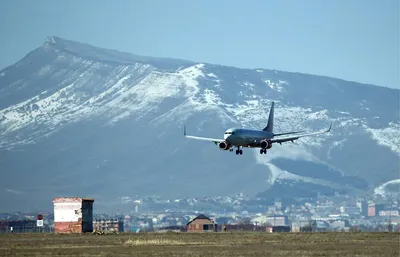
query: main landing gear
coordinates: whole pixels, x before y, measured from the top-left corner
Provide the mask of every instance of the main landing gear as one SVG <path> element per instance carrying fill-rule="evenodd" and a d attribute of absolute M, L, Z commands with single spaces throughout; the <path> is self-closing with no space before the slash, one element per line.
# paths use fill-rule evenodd
<path fill-rule="evenodd" d="M 266 154 L 267 152 L 267 150 L 265 149 L 260 149 L 260 154 Z"/>
<path fill-rule="evenodd" d="M 241 147 L 237 147 L 236 154 L 236 155 L 240 155 L 238 154 L 242 155 L 243 153 L 242 149 L 239 148 Z M 231 149 L 232 151 L 234 150 L 232 149 Z"/>

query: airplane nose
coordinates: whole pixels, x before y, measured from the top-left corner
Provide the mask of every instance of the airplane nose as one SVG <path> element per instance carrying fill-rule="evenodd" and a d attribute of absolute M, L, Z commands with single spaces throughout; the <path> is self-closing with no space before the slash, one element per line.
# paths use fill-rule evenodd
<path fill-rule="evenodd" d="M 225 140 L 229 140 L 227 139 L 232 135 L 226 134 L 225 133 L 224 137 Z"/>

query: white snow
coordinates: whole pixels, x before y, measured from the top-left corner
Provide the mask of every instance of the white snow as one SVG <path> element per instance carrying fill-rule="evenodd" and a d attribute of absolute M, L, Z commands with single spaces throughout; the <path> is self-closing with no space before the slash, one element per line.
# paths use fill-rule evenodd
<path fill-rule="evenodd" d="M 108 109 L 112 106 L 117 112 L 113 112 L 114 117 L 110 122 L 115 122 L 129 115 L 139 112 L 143 112 L 142 116 L 148 111 L 158 106 L 164 98 L 173 97 L 192 97 L 199 91 L 197 78 L 204 75 L 201 70 L 202 65 L 196 65 L 180 71 L 176 73 L 161 73 L 157 71 L 152 72 L 137 84 L 124 91 L 124 93 L 118 96 L 104 105 L 101 109 Z"/>
<path fill-rule="evenodd" d="M 344 143 L 345 141 L 346 143 L 346 139 L 344 139 L 342 140 L 333 142 L 333 146 L 338 146 L 342 147 Z"/>
<path fill-rule="evenodd" d="M 252 107 L 256 107 L 259 106 L 259 101 L 257 100 L 248 100 L 246 101 L 248 105 Z"/>
<path fill-rule="evenodd" d="M 51 73 L 53 73 L 53 69 L 54 70 L 52 66 L 51 65 L 47 65 L 43 67 L 35 74 L 38 76 L 46 76 Z"/>
<path fill-rule="evenodd" d="M 283 92 L 281 91 L 285 88 L 281 85 L 289 84 L 285 81 L 281 81 L 281 80 L 277 83 L 274 82 L 268 79 L 263 81 L 270 87 L 270 88 L 279 92 Z"/>
<path fill-rule="evenodd" d="M 222 104 L 221 99 L 215 92 L 215 91 L 209 89 L 205 89 L 204 92 L 203 96 L 204 98 L 204 103 L 210 105 Z"/>
<path fill-rule="evenodd" d="M 398 123 L 391 122 L 387 128 L 381 129 L 377 129 L 365 128 L 367 132 L 369 132 L 374 140 L 379 144 L 383 146 L 387 147 L 400 156 L 400 124 Z"/>
<path fill-rule="evenodd" d="M 104 68 L 100 65 L 93 64 L 90 68 L 81 70 L 74 71 L 71 76 L 79 77 L 75 81 L 50 95 L 46 96 L 46 91 L 42 92 L 31 99 L 22 102 L 16 105 L 0 110 L 0 117 L 6 117 L 0 123 L 0 128 L 2 128 L 2 135 L 36 124 L 46 124 L 48 127 L 47 131 L 43 131 L 39 133 L 44 135 L 53 130 L 61 122 L 69 122 L 79 120 L 90 115 L 96 115 L 97 109 L 102 107 L 103 104 L 102 99 L 116 91 L 122 87 L 123 82 L 129 79 L 130 75 L 124 75 L 124 73 L 143 72 L 150 66 L 139 65 L 123 68 L 119 73 L 114 74 L 117 78 L 121 77 L 117 83 L 113 84 L 105 83 L 103 92 L 98 95 L 88 95 L 81 90 L 91 90 L 90 77 L 94 72 L 92 69 Z M 33 105 L 39 109 L 32 109 Z M 39 70 L 39 73 L 43 71 Z M 112 81 L 113 79 L 107 80 Z"/>
<path fill-rule="evenodd" d="M 271 173 L 271 175 L 267 182 L 268 184 L 272 185 L 277 182 L 275 181 L 282 180 L 287 180 L 297 182 L 302 182 L 311 183 L 319 185 L 334 186 L 338 186 L 330 182 L 326 181 L 322 179 L 317 179 L 309 177 L 301 176 L 291 173 L 276 166 L 270 163 L 264 163 L 269 169 Z M 264 162 L 259 162 L 262 163 Z"/>
<path fill-rule="evenodd" d="M 339 147 L 341 149 L 346 141 L 348 140 L 344 139 L 339 141 L 334 141 L 330 147 L 329 148 L 327 154 L 327 158 L 331 159 L 332 157 L 331 158 L 331 153 L 334 148 Z"/>
<path fill-rule="evenodd" d="M 352 118 L 348 112 L 338 112 L 344 115 L 335 120 L 331 119 L 326 109 L 313 112 L 308 108 L 303 108 L 296 106 L 289 106 L 279 99 L 273 99 L 255 94 L 256 85 L 247 81 L 239 85 L 241 89 L 238 94 L 242 97 L 239 103 L 228 104 L 224 102 L 222 89 L 218 88 L 220 81 L 212 71 L 205 74 L 204 64 L 196 64 L 184 69 L 179 69 L 174 72 L 160 72 L 150 65 L 137 64 L 131 65 L 121 65 L 115 68 L 106 63 L 95 62 L 75 57 L 72 62 L 79 63 L 79 69 L 73 71 L 65 70 L 53 70 L 51 64 L 40 68 L 36 75 L 40 76 L 50 73 L 54 76 L 68 76 L 61 83 L 62 89 L 50 94 L 45 91 L 32 98 L 10 107 L 0 110 L 0 138 L 3 146 L 8 133 L 42 124 L 47 126 L 47 130 L 41 131 L 24 140 L 31 141 L 38 137 L 54 132 L 58 124 L 78 121 L 88 117 L 99 116 L 106 117 L 110 124 L 129 116 L 140 119 L 150 112 L 154 111 L 165 98 L 174 98 L 180 101 L 177 106 L 154 118 L 151 122 L 163 122 L 167 120 L 173 120 L 180 123 L 197 112 L 212 111 L 218 115 L 222 123 L 229 122 L 240 123 L 243 127 L 254 128 L 263 128 L 267 122 L 269 108 L 272 100 L 276 101 L 274 132 L 305 131 L 316 131 L 326 127 L 314 127 L 315 121 L 320 124 L 334 122 L 334 127 L 351 134 L 354 128 L 363 123 L 360 119 Z M 276 145 L 270 153 L 291 158 L 312 158 L 307 149 L 311 147 L 319 147 L 333 134 L 327 134 L 314 137 L 307 137 L 297 140 L 295 145 L 288 143 L 281 145 Z M 378 143 L 386 146 L 396 153 L 400 153 L 400 125 L 392 122 L 389 127 L 381 130 L 365 128 Z M 273 81 L 266 78 L 265 83 L 274 90 L 281 91 L 288 82 L 281 80 Z M 207 78 L 218 83 L 206 89 L 198 83 L 200 78 Z M 97 72 L 104 69 L 110 69 L 110 74 L 100 81 Z M 59 53 L 56 63 L 71 57 L 65 54 Z M 26 81 L 20 80 L 9 86 L 26 85 Z M 333 147 L 340 146 L 343 142 L 334 142 Z M 75 81 L 67 80 L 71 77 L 77 77 Z M 31 107 L 40 107 L 36 110 Z M 13 140 L 18 142 L 18 137 Z"/>
<path fill-rule="evenodd" d="M 254 93 L 255 92 L 255 88 L 256 86 L 252 83 L 248 82 L 244 82 L 241 86 L 245 88 L 250 92 Z"/>
<path fill-rule="evenodd" d="M 325 108 L 324 110 L 312 113 L 308 115 L 308 119 L 313 120 L 319 120 L 324 119 L 329 116 L 327 114 L 328 112 Z"/>
<path fill-rule="evenodd" d="M 291 173 L 285 170 L 283 170 L 274 165 L 270 163 L 269 163 L 264 164 L 268 167 L 271 172 L 271 176 L 268 181 L 269 184 L 274 184 L 278 179 L 281 180 L 285 180 L 283 179 L 289 180 L 300 181 L 304 179 L 302 176 L 299 176 Z"/>
<path fill-rule="evenodd" d="M 400 192 L 387 192 L 385 188 L 386 186 L 391 185 L 396 185 L 396 184 L 400 186 L 400 179 L 397 179 L 393 180 L 386 182 L 379 186 L 374 189 L 374 193 L 375 195 L 379 195 L 384 196 L 389 195 L 393 193 L 396 193 L 400 195 Z"/>

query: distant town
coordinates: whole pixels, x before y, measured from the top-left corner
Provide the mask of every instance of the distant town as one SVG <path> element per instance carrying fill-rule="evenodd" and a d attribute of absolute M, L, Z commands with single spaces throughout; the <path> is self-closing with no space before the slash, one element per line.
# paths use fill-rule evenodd
<path fill-rule="evenodd" d="M 159 197 L 150 197 L 143 199 L 137 199 L 126 197 L 120 199 L 124 211 L 118 210 L 114 213 L 96 213 L 96 198 L 93 203 L 93 230 L 100 231 L 135 232 L 135 233 L 168 230 L 186 231 L 189 223 L 198 217 L 210 220 L 220 230 L 246 230 L 271 231 L 277 227 L 283 227 L 292 232 L 311 231 L 336 231 L 340 232 L 357 231 L 400 231 L 400 207 L 398 198 L 373 200 L 364 198 L 352 198 L 344 196 L 330 197 L 320 197 L 314 200 L 306 200 L 299 202 L 293 202 L 277 199 L 269 203 L 260 198 L 250 198 L 243 194 L 239 194 L 233 197 L 210 197 L 164 200 Z M 20 212 L 6 213 L 0 213 L 0 233 L 34 232 L 54 232 L 54 210 L 50 210 L 46 213 L 40 213 L 43 218 L 38 228 L 38 213 L 24 213 Z"/>

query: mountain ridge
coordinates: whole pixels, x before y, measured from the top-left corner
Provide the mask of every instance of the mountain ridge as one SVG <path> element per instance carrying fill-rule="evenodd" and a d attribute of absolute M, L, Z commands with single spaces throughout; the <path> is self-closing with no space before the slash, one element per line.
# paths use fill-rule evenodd
<path fill-rule="evenodd" d="M 247 68 L 239 67 L 231 65 L 225 65 L 216 63 L 212 63 L 200 61 L 195 61 L 177 58 L 169 57 L 156 57 L 145 55 L 140 55 L 134 54 L 127 52 L 115 50 L 111 50 L 122 54 L 126 54 L 134 56 L 132 57 L 151 59 L 157 60 L 160 59 L 166 59 L 180 62 L 188 64 L 202 63 L 207 65 L 225 67 L 233 68 L 243 70 L 267 70 L 275 72 L 288 73 L 318 77 L 337 80 L 341 82 L 349 82 L 365 86 L 381 87 L 387 89 L 393 89 L 397 91 L 400 91 L 399 89 L 392 88 L 385 86 L 375 84 L 367 83 L 362 83 L 357 81 L 339 78 L 331 76 L 324 75 L 320 75 L 309 73 L 282 70 L 266 68 L 259 67 L 253 68 Z M 57 42 L 61 41 L 65 44 L 84 44 L 85 46 L 102 50 L 109 50 L 108 48 L 100 47 L 95 46 L 91 44 L 83 43 L 74 40 L 70 40 L 56 36 L 48 36 L 45 40 L 44 45 L 47 41 L 51 41 L 53 38 Z"/>
<path fill-rule="evenodd" d="M 266 70 L 274 72 L 286 73 L 302 75 L 317 77 L 336 80 L 342 82 L 348 82 L 361 85 L 362 87 L 369 86 L 381 88 L 388 89 L 396 91 L 400 91 L 399 89 L 389 87 L 375 84 L 359 82 L 354 80 L 344 79 L 326 75 L 321 75 L 309 73 L 302 72 L 290 71 L 267 68 L 258 67 L 252 68 L 246 68 L 229 65 L 199 61 L 193 61 L 179 58 L 167 57 L 155 57 L 147 55 L 142 55 L 134 54 L 129 52 L 116 50 L 103 47 L 99 47 L 92 44 L 87 43 L 83 43 L 76 40 L 72 40 L 52 35 L 54 36 L 47 36 L 42 45 L 35 49 L 31 51 L 31 52 L 42 47 L 44 47 L 49 44 L 51 44 L 59 47 L 59 50 L 63 50 L 68 52 L 72 54 L 77 54 L 73 51 L 69 51 L 62 47 L 64 45 L 68 46 L 72 45 L 83 46 L 91 49 L 104 51 L 104 50 L 119 54 L 120 55 L 129 55 L 132 59 L 132 64 L 135 61 L 140 61 L 140 59 L 149 60 L 160 60 L 165 59 L 182 63 L 189 65 L 190 64 L 202 63 L 208 65 L 215 66 L 232 68 L 242 70 Z M 15 64 L 15 63 L 6 67 L 2 70 L 0 72 Z M 29 53 L 21 58 L 24 59 Z M 89 58 L 93 58 L 95 56 L 89 56 Z M 125 64 L 122 60 L 120 64 Z"/>
<path fill-rule="evenodd" d="M 282 71 L 234 68 L 227 66 L 170 59 L 147 57 L 137 60 L 135 55 L 95 47 L 91 51 L 69 43 L 67 53 L 51 44 L 53 37 L 49 37 L 42 46 L 32 51 L 17 63 L 0 72 L 0 169 L 13 170 L 8 181 L 3 181 L 0 186 L 7 195 L 0 199 L 0 204 L 13 207 L 12 199 L 27 203 L 36 196 L 39 206 L 48 204 L 49 195 L 70 195 L 83 194 L 109 200 L 124 196 L 158 194 L 170 197 L 205 195 L 227 195 L 239 192 L 276 196 L 287 190 L 286 196 L 298 197 L 297 188 L 314 184 L 315 188 L 301 190 L 306 196 L 315 195 L 322 185 L 327 186 L 327 195 L 336 190 L 343 192 L 356 192 L 370 189 L 399 178 L 396 163 L 400 155 L 398 101 L 399 90 L 372 85 L 364 87 L 359 83 Z M 240 158 L 217 149 L 213 144 L 184 140 L 182 133 L 182 124 L 187 123 L 189 133 L 217 137 L 229 126 L 263 127 L 266 123 L 268 107 L 272 100 L 276 101 L 276 131 L 285 132 L 294 129 L 311 130 L 324 128 L 333 119 L 332 135 L 301 139 L 298 143 L 274 146 L 265 157 L 247 148 Z M 126 63 L 117 63 L 118 57 Z M 89 59 L 89 53 L 97 57 Z"/>

